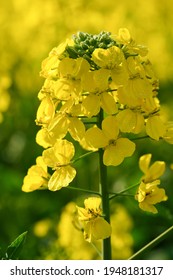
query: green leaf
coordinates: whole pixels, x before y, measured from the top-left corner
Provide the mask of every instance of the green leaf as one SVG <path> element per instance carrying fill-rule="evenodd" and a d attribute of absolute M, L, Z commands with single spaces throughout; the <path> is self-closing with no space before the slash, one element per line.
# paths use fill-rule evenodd
<path fill-rule="evenodd" d="M 9 259 L 17 259 L 20 253 L 21 249 L 22 249 L 26 238 L 27 232 L 27 231 L 23 233 L 16 238 L 8 247 L 6 253 L 6 257 Z"/>

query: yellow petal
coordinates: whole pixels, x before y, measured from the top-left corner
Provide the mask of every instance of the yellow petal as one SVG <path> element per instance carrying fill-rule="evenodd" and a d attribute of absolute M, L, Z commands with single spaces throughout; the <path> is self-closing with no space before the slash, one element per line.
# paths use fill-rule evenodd
<path fill-rule="evenodd" d="M 142 156 L 141 156 L 139 160 L 139 166 L 142 172 L 145 173 L 147 172 L 149 167 L 152 155 L 150 154 L 146 154 Z"/>
<path fill-rule="evenodd" d="M 68 57 L 64 58 L 64 59 L 60 61 L 58 69 L 60 73 L 61 78 L 62 77 L 64 77 L 68 78 L 70 76 L 75 76 L 77 71 L 77 67 L 76 60 Z"/>
<path fill-rule="evenodd" d="M 128 81 L 129 76 L 128 73 L 125 61 L 120 65 L 121 66 L 115 67 L 115 68 L 111 70 L 111 77 L 113 82 L 116 86 L 125 85 Z"/>
<path fill-rule="evenodd" d="M 118 87 L 117 91 L 117 95 L 120 103 L 124 105 L 128 105 L 130 107 L 134 107 L 141 106 L 141 104 L 142 102 L 140 98 L 135 96 L 136 95 L 130 95 L 129 92 L 129 88 L 126 84 L 125 86 L 122 86 Z"/>
<path fill-rule="evenodd" d="M 86 132 L 85 136 L 86 142 L 90 143 L 88 144 L 94 147 L 95 148 L 101 148 L 107 146 L 109 142 L 109 140 L 104 134 L 102 130 L 97 127 L 93 127 L 89 129 Z"/>
<path fill-rule="evenodd" d="M 118 151 L 117 147 L 114 145 L 111 145 L 107 146 L 104 152 L 103 159 L 103 163 L 107 166 L 117 166 L 121 164 L 124 159 L 124 157 L 122 153 L 120 152 L 122 151 Z"/>
<path fill-rule="evenodd" d="M 68 127 L 70 122 L 68 118 L 65 114 L 58 114 L 57 116 L 53 118 L 49 124 L 48 129 L 49 133 L 51 134 L 52 138 L 57 139 L 61 139 L 65 137 L 68 131 Z"/>
<path fill-rule="evenodd" d="M 57 159 L 54 152 L 54 148 L 52 147 L 50 148 L 49 148 L 46 150 L 44 150 L 42 156 L 43 154 L 43 159 L 46 165 L 50 167 L 55 168 L 57 165 Z"/>
<path fill-rule="evenodd" d="M 164 138 L 164 140 L 170 144 L 173 144 L 173 122 L 168 122 L 166 125 L 166 132 L 163 138 Z"/>
<path fill-rule="evenodd" d="M 56 98 L 60 100 L 68 100 L 70 99 L 72 94 L 71 95 L 70 84 L 66 81 L 68 80 L 61 78 L 63 79 L 58 79 L 55 83 L 53 88 L 54 90 L 54 94 L 55 98 Z"/>
<path fill-rule="evenodd" d="M 109 140 L 116 140 L 118 136 L 119 132 L 119 129 L 117 121 L 115 116 L 109 116 L 105 118 L 102 123 L 102 128 L 105 135 Z"/>
<path fill-rule="evenodd" d="M 36 159 L 36 165 L 42 168 L 43 172 L 47 173 L 47 166 L 44 161 L 42 156 L 38 156 Z"/>
<path fill-rule="evenodd" d="M 118 115 L 116 117 L 121 131 L 124 132 L 140 133 L 144 126 L 144 120 L 143 116 L 139 113 L 137 112 L 133 112 L 133 111 L 129 109 L 126 109 L 118 113 Z"/>
<path fill-rule="evenodd" d="M 42 69 L 40 73 L 40 75 L 44 77 L 44 78 L 48 78 L 53 76 L 55 71 L 56 72 L 57 72 L 57 68 L 59 64 L 60 61 L 59 60 L 57 56 L 52 54 L 50 54 L 47 58 L 43 60 L 42 65 Z"/>
<path fill-rule="evenodd" d="M 117 106 L 115 100 L 111 94 L 107 92 L 105 92 L 101 94 L 101 106 L 106 113 L 110 115 L 113 114 L 115 114 L 117 111 Z"/>
<path fill-rule="evenodd" d="M 78 213 L 80 222 L 81 221 L 85 221 L 89 220 L 88 211 L 85 209 L 81 207 L 76 206 Z"/>
<path fill-rule="evenodd" d="M 37 112 L 36 121 L 38 125 L 43 125 L 48 124 L 53 117 L 55 112 L 55 107 L 53 102 L 51 98 L 49 97 L 45 97 L 41 102 L 38 108 Z"/>
<path fill-rule="evenodd" d="M 93 70 L 94 75 L 94 79 L 96 87 L 96 90 L 99 92 L 101 92 L 107 89 L 108 87 L 108 80 L 110 75 L 110 71 L 106 69 L 102 69 L 101 67 L 101 69 L 94 71 Z"/>
<path fill-rule="evenodd" d="M 121 49 L 115 46 L 113 46 L 107 49 L 105 49 L 99 48 L 95 49 L 92 55 L 92 58 L 93 60 L 98 66 L 109 69 L 112 69 L 117 66 L 121 64 L 124 59 L 124 55 Z"/>
<path fill-rule="evenodd" d="M 36 165 L 31 166 L 28 170 L 27 174 L 24 178 L 22 189 L 22 191 L 26 192 L 30 192 L 47 186 L 47 181 L 46 179 L 48 175 L 47 174 L 47 167 L 43 160 L 43 159 L 40 155 L 36 160 Z"/>
<path fill-rule="evenodd" d="M 110 237 L 111 233 L 111 227 L 109 223 L 101 217 L 98 217 L 86 223 L 86 225 L 84 227 L 85 235 L 85 239 L 89 242 L 100 239 L 105 239 L 109 237 Z"/>
<path fill-rule="evenodd" d="M 165 162 L 161 161 L 158 161 L 154 162 L 151 166 L 148 171 L 148 175 L 147 173 L 146 175 L 146 179 L 147 181 L 147 174 L 149 178 L 150 178 L 150 182 L 152 180 L 154 180 L 158 178 L 163 175 L 163 174 L 165 171 Z"/>
<path fill-rule="evenodd" d="M 133 154 L 135 150 L 135 145 L 136 147 L 135 143 L 134 143 L 127 138 L 120 138 L 118 139 L 117 140 L 117 144 L 116 142 L 117 149 L 121 151 L 121 152 L 124 156 L 125 157 L 133 156 L 131 155 Z"/>
<path fill-rule="evenodd" d="M 152 190 L 151 194 L 147 196 L 146 200 L 147 202 L 147 203 L 151 204 L 155 204 L 160 202 L 162 201 L 166 201 L 167 199 L 167 195 L 166 197 L 165 190 L 162 188 L 158 188 L 156 185 Z"/>
<path fill-rule="evenodd" d="M 63 187 L 67 187 L 74 178 L 76 175 L 76 171 L 73 167 L 69 166 L 63 166 L 65 167 L 60 167 L 56 169 L 56 170 L 51 177 L 48 183 L 48 189 L 52 191 L 56 191 L 61 189 Z"/>
<path fill-rule="evenodd" d="M 133 142 L 126 138 L 118 138 L 115 144 L 107 146 L 104 152 L 103 159 L 104 164 L 108 166 L 111 165 L 116 166 L 122 163 L 125 157 L 128 157 L 132 155 L 135 150 L 135 145 Z"/>
<path fill-rule="evenodd" d="M 58 139 L 55 144 L 54 147 L 54 153 L 57 159 L 57 162 L 61 164 L 59 165 L 68 164 L 74 155 L 75 153 L 74 145 L 70 142 L 66 140 L 62 139 Z"/>
<path fill-rule="evenodd" d="M 94 239 L 98 240 L 99 239 L 105 239 L 109 237 L 110 237 L 112 231 L 111 228 L 110 224 L 103 218 L 101 217 L 97 217 L 99 218 L 94 219 L 92 226 L 92 234 L 94 238 Z"/>
<path fill-rule="evenodd" d="M 123 43 L 128 44 L 131 40 L 132 39 L 128 29 L 126 28 L 120 28 L 118 34 L 118 39 L 123 42 Z"/>
<path fill-rule="evenodd" d="M 85 199 L 84 204 L 86 209 L 91 209 L 95 212 L 101 211 L 100 210 L 101 202 L 101 198 L 99 197 L 90 197 L 87 199 Z"/>
<path fill-rule="evenodd" d="M 158 212 L 155 206 L 151 204 L 149 204 L 144 201 L 144 202 L 139 203 L 140 210 L 141 209 L 144 211 L 150 212 L 154 214 L 157 214 Z"/>
<path fill-rule="evenodd" d="M 100 69 L 98 70 L 94 70 L 96 71 L 89 72 L 82 76 L 81 84 L 82 84 L 83 91 L 89 92 L 92 93 L 100 93 L 107 89 L 108 87 L 109 78 L 110 74 L 110 71 L 106 69 Z"/>
<path fill-rule="evenodd" d="M 79 141 L 84 137 L 85 131 L 85 126 L 82 121 L 75 117 L 71 118 L 70 117 L 69 132 L 70 134 L 74 140 Z"/>
<path fill-rule="evenodd" d="M 100 97 L 96 95 L 92 94 L 88 95 L 83 101 L 82 104 L 83 110 L 83 114 L 88 117 L 90 117 L 94 116 L 98 114 L 100 110 Z"/>
<path fill-rule="evenodd" d="M 166 132 L 166 128 L 164 124 L 163 124 L 161 119 L 160 116 L 151 116 L 153 117 L 149 117 L 146 124 L 146 133 L 152 138 L 158 141 L 160 137 L 163 137 Z"/>
<path fill-rule="evenodd" d="M 46 149 L 49 147 L 53 146 L 55 143 L 56 139 L 53 137 L 52 136 L 49 132 L 47 128 L 43 128 L 39 130 L 36 135 L 36 140 L 37 144 L 38 144 Z"/>
<path fill-rule="evenodd" d="M 40 188 L 44 183 L 43 177 L 42 179 L 39 175 L 32 176 L 28 175 L 27 174 L 24 178 L 23 184 L 22 187 L 22 191 L 27 192 L 31 192 Z"/>

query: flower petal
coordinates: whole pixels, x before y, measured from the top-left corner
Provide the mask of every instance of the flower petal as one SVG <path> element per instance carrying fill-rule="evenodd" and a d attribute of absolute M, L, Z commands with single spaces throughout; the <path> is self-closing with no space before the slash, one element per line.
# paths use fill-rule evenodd
<path fill-rule="evenodd" d="M 83 114 L 88 117 L 90 117 L 94 116 L 98 114 L 100 110 L 100 97 L 96 95 L 92 94 L 88 95 L 83 101 L 82 104 Z"/>
<path fill-rule="evenodd" d="M 93 127 L 87 130 L 85 136 L 86 142 L 90 143 L 88 144 L 94 147 L 95 148 L 102 148 L 108 145 L 108 143 L 109 139 L 105 136 L 102 130 L 95 126 L 96 127 Z"/>
<path fill-rule="evenodd" d="M 86 225 L 84 227 L 85 237 L 86 241 L 91 242 L 95 240 L 101 239 L 105 239 L 109 237 L 111 234 L 111 227 L 109 223 L 101 217 L 98 217 L 86 223 Z"/>
<path fill-rule="evenodd" d="M 119 129 L 118 124 L 116 119 L 117 118 L 113 116 L 109 116 L 105 118 L 102 123 L 102 128 L 105 135 L 109 140 L 116 140 L 118 136 L 119 132 Z"/>
<path fill-rule="evenodd" d="M 51 177 L 48 183 L 48 189 L 52 191 L 56 191 L 61 189 L 63 187 L 67 187 L 72 180 L 73 180 L 76 175 L 76 171 L 73 167 L 69 166 L 63 166 L 65 167 L 60 167 L 56 169 L 56 170 Z"/>
<path fill-rule="evenodd" d="M 165 162 L 161 161 L 157 161 L 153 163 L 150 167 L 148 171 L 149 174 L 146 174 L 146 176 L 145 180 L 147 180 L 147 175 L 149 175 L 150 180 L 154 180 L 158 178 L 163 175 L 163 174 L 165 170 Z"/>
<path fill-rule="evenodd" d="M 101 106 L 106 113 L 112 115 L 110 114 L 115 114 L 117 111 L 117 106 L 115 100 L 111 94 L 107 92 L 103 92 L 101 95 L 101 101 L 100 99 L 101 105 Z"/>
<path fill-rule="evenodd" d="M 158 212 L 158 211 L 154 205 L 150 204 L 149 204 L 144 201 L 144 202 L 139 203 L 139 206 L 141 210 L 153 213 L 153 214 L 157 214 Z"/>
<path fill-rule="evenodd" d="M 85 199 L 84 204 L 86 209 L 90 209 L 91 211 L 91 209 L 96 212 L 100 211 L 101 202 L 101 198 L 99 197 L 90 197 L 87 199 Z"/>
<path fill-rule="evenodd" d="M 111 233 L 111 227 L 109 223 L 103 218 L 101 217 L 97 217 L 99 218 L 94 219 L 92 227 L 92 234 L 94 238 L 94 239 L 98 240 L 99 239 L 105 239 L 109 237 L 110 237 Z"/>
<path fill-rule="evenodd" d="M 55 144 L 54 147 L 54 152 L 56 156 L 57 160 L 57 162 L 61 164 L 61 165 L 66 164 L 68 164 L 74 155 L 75 154 L 75 150 L 73 145 L 72 143 L 68 141 L 63 139 L 64 140 L 58 139 Z"/>
<path fill-rule="evenodd" d="M 152 154 L 146 154 L 142 156 L 141 156 L 139 160 L 139 166 L 141 170 L 143 173 L 147 173 L 148 169 L 149 169 L 149 165 L 151 160 Z"/>
<path fill-rule="evenodd" d="M 166 127 L 163 123 L 160 117 L 161 116 L 151 116 L 153 117 L 149 117 L 146 124 L 146 133 L 152 138 L 158 141 L 160 137 L 163 137 L 165 135 L 166 131 Z"/>

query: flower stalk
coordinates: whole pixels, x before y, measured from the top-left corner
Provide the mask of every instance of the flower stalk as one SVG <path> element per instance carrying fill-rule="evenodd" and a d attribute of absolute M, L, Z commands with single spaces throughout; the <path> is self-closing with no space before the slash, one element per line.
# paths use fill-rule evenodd
<path fill-rule="evenodd" d="M 109 200 L 109 196 L 107 182 L 107 168 L 103 163 L 103 153 L 104 153 L 103 149 L 99 149 L 99 171 L 100 175 L 99 190 L 102 197 L 102 209 L 104 216 L 105 220 L 109 223 L 110 223 L 110 217 Z M 103 249 L 102 247 L 103 255 L 103 259 L 106 260 L 110 260 L 111 258 L 111 244 L 110 237 L 103 239 L 102 243 Z M 100 128 L 104 117 L 103 112 L 103 110 L 101 110 L 98 117 L 98 125 Z"/>

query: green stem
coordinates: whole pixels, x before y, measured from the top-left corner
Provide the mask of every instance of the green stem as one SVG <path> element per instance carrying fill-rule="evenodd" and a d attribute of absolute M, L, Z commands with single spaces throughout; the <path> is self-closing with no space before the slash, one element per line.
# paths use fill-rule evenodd
<path fill-rule="evenodd" d="M 68 189 L 75 190 L 88 193 L 97 195 L 101 196 L 102 195 L 98 192 L 90 190 L 80 188 L 71 186 L 68 186 L 67 190 Z"/>
<path fill-rule="evenodd" d="M 86 153 L 82 155 L 70 162 L 72 164 L 90 155 L 96 152 L 98 150 L 94 151 L 91 151 Z"/>
<path fill-rule="evenodd" d="M 146 136 L 142 136 L 130 139 L 131 140 L 133 141 L 138 140 L 150 138 L 148 135 L 144 135 Z"/>
<path fill-rule="evenodd" d="M 109 197 L 109 201 L 110 200 L 118 196 L 123 194 L 128 191 L 136 187 L 141 183 L 139 182 L 135 184 L 131 186 L 130 186 L 127 188 L 121 191 L 116 193 L 112 193 L 112 196 Z"/>
<path fill-rule="evenodd" d="M 130 260 L 139 259 L 140 256 L 144 253 L 145 253 L 150 250 L 159 243 L 167 237 L 169 233 L 170 234 L 173 230 L 173 226 L 170 227 L 157 237 L 146 245 L 133 255 L 128 259 Z"/>
<path fill-rule="evenodd" d="M 100 180 L 99 185 L 100 189 L 100 193 L 102 196 L 102 208 L 104 217 L 107 222 L 110 223 L 110 217 L 109 200 L 109 196 L 107 184 L 107 168 L 103 163 L 103 155 L 104 151 L 101 149 L 99 149 L 99 162 Z M 103 259 L 106 260 L 110 260 L 111 258 L 111 247 L 110 236 L 109 238 L 103 239 Z M 101 110 L 99 114 L 98 123 L 98 125 L 101 129 L 101 125 L 103 118 L 103 110 Z"/>

